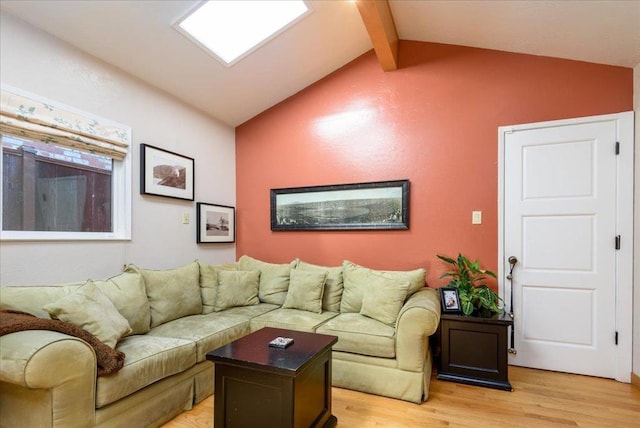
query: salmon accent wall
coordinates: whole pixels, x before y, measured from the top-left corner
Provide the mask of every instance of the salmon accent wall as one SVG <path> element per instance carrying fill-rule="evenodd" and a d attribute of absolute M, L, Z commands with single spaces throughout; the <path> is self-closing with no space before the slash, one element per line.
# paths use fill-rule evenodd
<path fill-rule="evenodd" d="M 401 41 L 399 48 L 399 70 L 383 73 L 372 50 L 330 75 L 236 128 L 237 257 L 245 254 L 270 262 L 287 262 L 297 257 L 312 263 L 336 266 L 346 259 L 376 269 L 400 270 L 421 267 L 427 268 L 427 283 L 431 286 L 440 286 L 446 281 L 438 279 L 445 267 L 435 254 L 456 255 L 459 251 L 473 259 L 480 258 L 483 267 L 497 271 L 498 237 L 498 126 L 629 111 L 633 109 L 633 69 L 450 45 Z M 354 183 L 398 179 L 410 179 L 410 229 L 405 231 L 270 231 L 270 189 L 278 188 Z M 482 210 L 482 225 L 472 225 L 471 219 L 473 210 Z"/>

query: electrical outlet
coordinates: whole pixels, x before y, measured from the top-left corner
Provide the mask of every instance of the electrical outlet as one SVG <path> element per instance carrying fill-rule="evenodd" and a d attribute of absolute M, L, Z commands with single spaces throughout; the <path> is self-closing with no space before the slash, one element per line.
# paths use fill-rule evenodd
<path fill-rule="evenodd" d="M 185 224 L 189 224 L 190 220 L 190 217 L 188 212 L 184 212 L 182 215 L 182 223 Z"/>
<path fill-rule="evenodd" d="M 482 224 L 482 211 L 472 211 L 472 224 Z"/>

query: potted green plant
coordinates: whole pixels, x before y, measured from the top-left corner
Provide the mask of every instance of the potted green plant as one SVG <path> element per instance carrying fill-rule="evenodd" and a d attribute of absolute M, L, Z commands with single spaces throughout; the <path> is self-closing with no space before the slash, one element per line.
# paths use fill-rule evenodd
<path fill-rule="evenodd" d="M 440 255 L 436 256 L 449 265 L 450 270 L 442 274 L 440 278 L 451 278 L 447 286 L 458 290 L 459 305 L 464 316 L 442 313 L 438 334 L 440 354 L 438 360 L 438 379 L 510 391 L 512 387 L 508 379 L 508 328 L 513 325 L 512 319 L 502 314 L 501 299 L 484 281 L 489 277 L 497 278 L 495 273 L 481 268 L 478 260 L 473 262 L 463 255 L 459 253 L 456 259 Z M 462 366 L 459 361 L 465 361 Z"/>
<path fill-rule="evenodd" d="M 492 271 L 480 268 L 480 263 L 477 259 L 473 262 L 462 254 L 458 254 L 456 259 L 441 255 L 436 255 L 439 259 L 451 265 L 451 269 L 440 276 L 440 278 L 451 278 L 448 287 L 456 288 L 458 291 L 461 309 L 464 315 L 483 317 L 489 318 L 502 312 L 500 305 L 502 299 L 490 288 L 483 282 L 488 276 L 496 278 L 496 274 Z"/>

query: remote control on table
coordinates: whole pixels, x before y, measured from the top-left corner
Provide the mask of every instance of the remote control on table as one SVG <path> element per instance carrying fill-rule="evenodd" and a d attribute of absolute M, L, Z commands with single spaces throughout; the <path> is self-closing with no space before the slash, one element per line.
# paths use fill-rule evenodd
<path fill-rule="evenodd" d="M 270 342 L 269 343 L 269 347 L 284 349 L 293 344 L 294 340 L 293 338 L 277 337 Z"/>

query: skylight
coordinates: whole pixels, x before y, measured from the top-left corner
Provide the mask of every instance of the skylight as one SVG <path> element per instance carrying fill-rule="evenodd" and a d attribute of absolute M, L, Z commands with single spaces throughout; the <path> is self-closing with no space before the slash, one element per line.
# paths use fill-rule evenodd
<path fill-rule="evenodd" d="M 227 65 L 231 65 L 254 49 L 274 36 L 306 13 L 308 8 L 303 0 L 214 0 L 207 2 L 177 23 L 176 27 L 213 54 Z"/>

